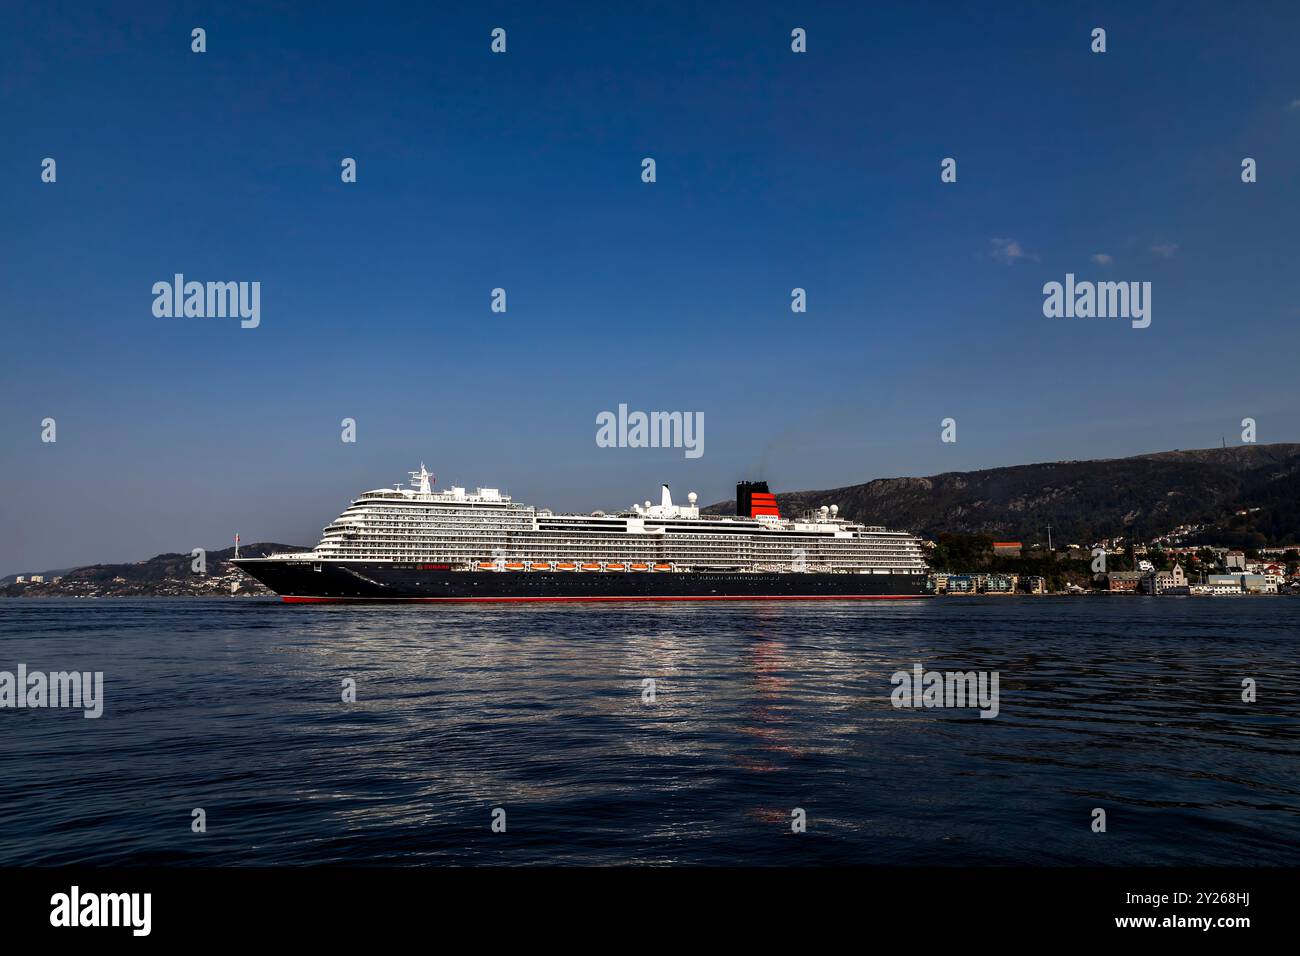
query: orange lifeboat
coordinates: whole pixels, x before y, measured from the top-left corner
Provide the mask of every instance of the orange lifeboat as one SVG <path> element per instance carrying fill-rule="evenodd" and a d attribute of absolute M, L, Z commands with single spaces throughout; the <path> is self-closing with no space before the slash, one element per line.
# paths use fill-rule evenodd
<path fill-rule="evenodd" d="M 513 571 L 523 570 L 525 567 L 524 563 L 520 562 L 507 562 L 504 566 L 506 570 Z"/>
<path fill-rule="evenodd" d="M 529 568 L 533 571 L 546 571 L 550 569 L 549 563 L 541 562 L 535 562 L 530 564 Z"/>
<path fill-rule="evenodd" d="M 605 566 L 606 571 L 617 572 L 621 572 L 626 570 L 626 565 L 619 563 L 610 563 Z"/>
<path fill-rule="evenodd" d="M 494 562 L 479 562 L 477 567 L 481 570 L 494 570 L 496 566 Z"/>
<path fill-rule="evenodd" d="M 671 564 L 665 563 L 657 563 L 653 565 L 653 570 L 658 572 L 671 571 L 672 567 Z"/>
<path fill-rule="evenodd" d="M 597 563 L 593 563 L 590 562 L 584 563 L 580 566 L 580 571 L 601 571 L 601 566 Z"/>
<path fill-rule="evenodd" d="M 632 563 L 630 566 L 630 570 L 636 572 L 643 572 L 649 570 L 649 566 L 644 563 Z"/>
<path fill-rule="evenodd" d="M 577 570 L 577 565 L 571 562 L 561 562 L 556 564 L 556 570 L 570 572 Z"/>

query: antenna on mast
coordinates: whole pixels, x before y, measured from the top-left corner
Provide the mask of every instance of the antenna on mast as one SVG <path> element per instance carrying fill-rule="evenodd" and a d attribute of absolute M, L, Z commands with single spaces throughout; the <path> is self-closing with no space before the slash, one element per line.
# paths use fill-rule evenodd
<path fill-rule="evenodd" d="M 412 484 L 416 489 L 419 494 L 424 495 L 432 494 L 431 489 L 432 483 L 436 481 L 436 477 L 428 472 L 422 460 L 419 472 L 414 471 L 409 473 L 412 479 Z"/>

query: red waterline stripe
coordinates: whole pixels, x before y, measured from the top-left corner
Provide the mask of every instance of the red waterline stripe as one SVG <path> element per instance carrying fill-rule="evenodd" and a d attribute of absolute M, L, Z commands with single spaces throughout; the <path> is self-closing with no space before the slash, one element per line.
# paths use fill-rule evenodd
<path fill-rule="evenodd" d="M 352 597 L 281 596 L 284 603 L 343 603 L 347 602 L 392 603 L 402 602 L 409 603 L 552 602 L 632 602 L 655 601 L 713 601 L 723 600 L 736 601 L 759 600 L 902 600 L 928 597 L 930 595 L 733 595 L 651 596 L 530 596 L 508 597 L 418 597 L 396 598 Z"/>

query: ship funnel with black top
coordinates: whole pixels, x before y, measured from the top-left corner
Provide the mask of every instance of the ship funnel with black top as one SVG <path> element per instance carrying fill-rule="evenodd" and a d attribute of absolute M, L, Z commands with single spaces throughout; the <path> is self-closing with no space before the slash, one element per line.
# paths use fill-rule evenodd
<path fill-rule="evenodd" d="M 758 517 L 762 516 L 779 517 L 779 511 L 775 495 L 770 492 L 766 481 L 742 481 L 737 484 L 736 503 L 736 515 L 744 517 Z"/>

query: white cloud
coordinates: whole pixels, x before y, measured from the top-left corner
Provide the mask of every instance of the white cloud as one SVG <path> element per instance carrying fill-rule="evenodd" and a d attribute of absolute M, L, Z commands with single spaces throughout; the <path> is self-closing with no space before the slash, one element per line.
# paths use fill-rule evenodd
<path fill-rule="evenodd" d="M 1152 246 L 1150 251 L 1159 256 L 1166 259 L 1171 258 L 1176 254 L 1179 248 L 1178 243 L 1167 242 L 1162 243 L 1158 243 Z"/>
<path fill-rule="evenodd" d="M 1110 254 L 1104 253 L 1093 254 L 1090 258 L 1093 262 L 1099 265 L 1107 265 L 1113 263 L 1113 258 Z"/>
<path fill-rule="evenodd" d="M 992 257 L 1009 265 L 1024 259 L 1037 260 L 1037 256 L 1026 252 L 1020 243 L 1015 239 L 993 238 L 991 241 L 993 246 Z"/>

